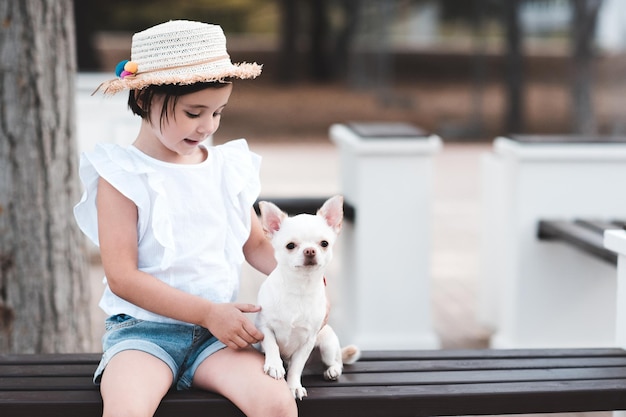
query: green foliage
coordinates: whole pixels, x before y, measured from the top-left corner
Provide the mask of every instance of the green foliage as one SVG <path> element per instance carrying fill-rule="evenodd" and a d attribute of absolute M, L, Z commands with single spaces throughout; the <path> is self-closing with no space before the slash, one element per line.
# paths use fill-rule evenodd
<path fill-rule="evenodd" d="M 95 30 L 114 30 L 135 32 L 168 20 L 179 19 L 195 20 L 220 24 L 226 32 L 248 32 L 252 30 L 266 32 L 276 30 L 278 12 L 276 0 L 135 0 L 131 1 L 123 0 L 91 0 L 89 6 L 92 23 Z"/>

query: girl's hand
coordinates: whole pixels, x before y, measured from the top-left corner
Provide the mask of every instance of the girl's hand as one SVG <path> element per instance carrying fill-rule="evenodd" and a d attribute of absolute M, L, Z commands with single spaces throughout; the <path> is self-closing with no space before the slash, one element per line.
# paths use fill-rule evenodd
<path fill-rule="evenodd" d="M 207 320 L 207 327 L 211 333 L 230 348 L 237 349 L 244 348 L 252 344 L 259 342 L 263 339 L 263 335 L 246 316 L 244 313 L 254 313 L 260 311 L 260 307 L 252 304 L 236 303 L 214 303 L 211 307 Z"/>

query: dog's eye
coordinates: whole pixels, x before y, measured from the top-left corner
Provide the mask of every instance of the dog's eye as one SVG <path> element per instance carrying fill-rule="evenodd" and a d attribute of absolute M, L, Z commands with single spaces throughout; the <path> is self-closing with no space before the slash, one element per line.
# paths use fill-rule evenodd
<path fill-rule="evenodd" d="M 320 244 L 322 248 L 323 246 L 324 248 L 329 246 L 329 242 L 325 240 L 323 240 L 323 242 L 322 240 Z"/>
<path fill-rule="evenodd" d="M 296 247 L 295 243 L 291 242 L 286 245 L 286 249 L 291 250 L 292 250 Z"/>

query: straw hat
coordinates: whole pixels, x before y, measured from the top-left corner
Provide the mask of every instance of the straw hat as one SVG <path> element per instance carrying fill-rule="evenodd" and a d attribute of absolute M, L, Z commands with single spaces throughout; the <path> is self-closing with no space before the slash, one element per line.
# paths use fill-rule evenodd
<path fill-rule="evenodd" d="M 102 90 L 104 94 L 114 94 L 124 90 L 141 89 L 150 85 L 173 84 L 185 85 L 200 82 L 222 81 L 226 78 L 237 78 L 244 79 L 257 77 L 261 72 L 262 66 L 255 63 L 246 63 L 232 64 L 226 49 L 226 38 L 220 25 L 214 25 L 193 21 L 177 20 L 160 24 L 133 35 L 131 49 L 131 61 L 121 61 L 116 68 L 116 74 L 119 78 L 104 82 L 95 91 Z"/>

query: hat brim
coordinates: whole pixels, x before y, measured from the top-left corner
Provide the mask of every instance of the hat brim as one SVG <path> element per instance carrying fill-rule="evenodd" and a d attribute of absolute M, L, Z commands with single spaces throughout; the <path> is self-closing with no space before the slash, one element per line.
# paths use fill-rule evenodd
<path fill-rule="evenodd" d="M 113 95 L 122 91 L 129 90 L 137 90 L 142 89 L 151 85 L 163 85 L 170 84 L 185 85 L 194 84 L 200 82 L 219 82 L 229 78 L 246 79 L 253 79 L 260 75 L 262 69 L 262 65 L 254 63 L 247 63 L 232 64 L 228 63 L 228 66 L 211 67 L 182 72 L 176 71 L 163 71 L 147 73 L 143 74 L 139 73 L 133 76 L 128 76 L 122 79 L 118 78 L 103 82 L 94 92 L 101 91 L 105 95 Z"/>

